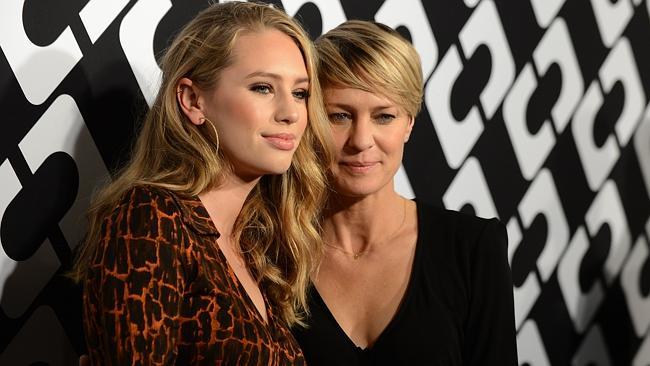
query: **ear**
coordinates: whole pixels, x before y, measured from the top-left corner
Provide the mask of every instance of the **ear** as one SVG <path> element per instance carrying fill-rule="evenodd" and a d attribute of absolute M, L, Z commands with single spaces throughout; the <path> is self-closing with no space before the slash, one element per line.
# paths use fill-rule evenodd
<path fill-rule="evenodd" d="M 414 122 L 414 117 L 410 117 L 409 120 L 406 131 L 405 132 L 404 139 L 404 143 L 408 142 L 409 139 L 413 128 Z"/>
<path fill-rule="evenodd" d="M 205 122 L 204 101 L 203 103 L 202 91 L 188 78 L 183 77 L 179 80 L 176 87 L 177 100 L 181 109 L 188 119 L 191 122 L 196 125 L 200 125 Z"/>

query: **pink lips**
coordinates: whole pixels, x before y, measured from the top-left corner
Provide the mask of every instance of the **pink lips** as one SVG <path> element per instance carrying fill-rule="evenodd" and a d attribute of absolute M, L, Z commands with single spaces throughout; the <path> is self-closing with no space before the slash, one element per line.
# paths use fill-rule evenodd
<path fill-rule="evenodd" d="M 377 162 L 365 162 L 351 161 L 345 162 L 347 161 L 343 161 L 339 163 L 339 164 L 349 171 L 355 174 L 363 174 L 369 172 L 374 166 L 378 164 Z"/>
<path fill-rule="evenodd" d="M 276 134 L 266 134 L 262 136 L 274 147 L 280 150 L 288 151 L 294 149 L 295 143 L 295 135 L 288 133 L 280 133 Z"/>

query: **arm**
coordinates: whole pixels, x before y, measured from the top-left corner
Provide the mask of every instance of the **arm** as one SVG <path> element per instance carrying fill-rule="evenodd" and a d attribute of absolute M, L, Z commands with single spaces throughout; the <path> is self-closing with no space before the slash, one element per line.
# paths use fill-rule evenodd
<path fill-rule="evenodd" d="M 176 344 L 178 336 L 178 319 L 183 290 L 183 286 L 178 235 L 179 219 L 169 211 L 170 199 L 141 189 L 129 191 L 130 198 L 115 210 L 104 222 L 101 242 L 95 255 L 84 287 L 84 323 L 89 353 L 93 365 L 161 365 L 173 363 L 176 356 Z"/>
<path fill-rule="evenodd" d="M 465 365 L 493 365 L 514 366 L 518 365 L 516 346 L 516 334 L 514 318 L 514 308 L 512 282 L 507 251 L 507 235 L 504 225 L 495 219 L 487 221 L 473 251 L 471 261 L 471 290 L 470 307 L 466 326 Z"/>

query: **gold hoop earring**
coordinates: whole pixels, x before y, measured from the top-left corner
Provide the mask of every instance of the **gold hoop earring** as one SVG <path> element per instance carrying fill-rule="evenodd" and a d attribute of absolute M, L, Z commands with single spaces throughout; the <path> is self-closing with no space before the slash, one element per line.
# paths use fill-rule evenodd
<path fill-rule="evenodd" d="M 206 117 L 201 117 L 200 119 L 202 127 L 203 126 L 207 124 L 212 128 L 213 134 L 214 135 L 213 139 L 215 142 L 216 146 L 216 150 L 218 151 L 220 146 L 219 137 L 216 127 L 215 127 L 213 122 Z"/>

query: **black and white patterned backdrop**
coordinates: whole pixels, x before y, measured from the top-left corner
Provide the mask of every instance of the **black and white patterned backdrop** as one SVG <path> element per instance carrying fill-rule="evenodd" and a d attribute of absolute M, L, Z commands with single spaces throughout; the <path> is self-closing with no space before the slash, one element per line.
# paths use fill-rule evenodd
<path fill-rule="evenodd" d="M 497 216 L 508 226 L 520 365 L 650 365 L 650 49 L 650 0 L 453 0 L 443 1 L 397 0 L 277 0 L 272 3 L 301 19 L 314 37 L 348 19 L 373 19 L 395 28 L 412 41 L 421 56 L 426 83 L 424 102 L 396 182 L 403 195 L 488 217 Z M 204 0 L 57 0 L 45 1 L 1 0 L 0 5 L 0 220 L 0 365 L 75 365 L 84 345 L 80 325 L 79 291 L 62 276 L 85 229 L 83 214 L 94 187 L 128 157 L 130 143 L 139 120 L 153 98 L 160 72 L 155 61 L 177 29 L 208 3 Z"/>

